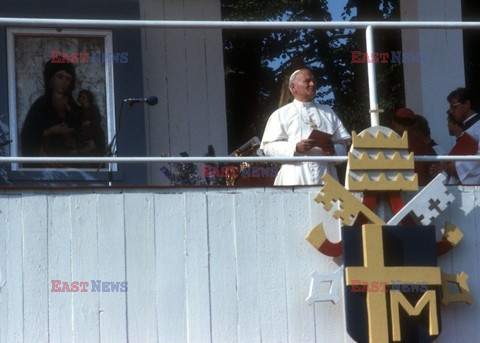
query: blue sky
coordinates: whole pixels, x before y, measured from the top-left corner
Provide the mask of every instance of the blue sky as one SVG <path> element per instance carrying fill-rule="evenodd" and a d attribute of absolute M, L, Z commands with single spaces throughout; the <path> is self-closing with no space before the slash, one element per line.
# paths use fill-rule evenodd
<path fill-rule="evenodd" d="M 346 4 L 347 0 L 329 0 L 328 3 L 328 9 L 332 16 L 332 20 L 335 21 L 343 21 L 341 15 Z"/>
<path fill-rule="evenodd" d="M 331 14 L 332 18 L 332 21 L 344 21 L 342 17 L 342 14 L 344 10 L 345 5 L 347 2 L 347 0 L 328 0 L 328 9 Z M 269 66 L 276 68 L 279 64 L 283 63 L 284 60 L 279 58 L 269 63 Z"/>
<path fill-rule="evenodd" d="M 332 21 L 343 21 L 342 14 L 344 10 L 347 0 L 328 0 L 328 9 L 332 17 Z M 326 93 L 322 98 L 322 100 L 333 99 L 333 93 L 330 92 L 330 86 L 324 86 L 326 87 L 321 87 L 321 91 Z M 274 69 L 277 69 L 280 64 L 284 63 L 286 59 L 279 58 L 269 62 L 269 66 Z M 355 14 L 355 11 L 352 13 Z"/>

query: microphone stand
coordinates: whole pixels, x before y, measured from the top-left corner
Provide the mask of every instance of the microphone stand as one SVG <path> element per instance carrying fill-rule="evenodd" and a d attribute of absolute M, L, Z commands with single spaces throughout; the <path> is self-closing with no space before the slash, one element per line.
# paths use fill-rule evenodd
<path fill-rule="evenodd" d="M 119 117 L 119 121 L 114 135 L 107 147 L 106 152 L 106 157 L 113 157 L 117 156 L 118 149 L 117 138 L 118 134 L 119 134 L 121 129 L 127 118 L 130 110 L 134 103 L 125 99 L 121 104 L 120 112 Z M 109 166 L 108 181 L 110 187 L 113 183 L 113 169 L 110 162 Z M 126 102 L 126 108 L 125 115 L 122 116 L 123 106 Z M 97 170 L 98 171 L 101 167 L 101 163 Z"/>
<path fill-rule="evenodd" d="M 118 133 L 119 135 L 121 129 L 127 118 L 130 110 L 133 105 L 138 102 L 144 102 L 150 106 L 155 106 L 158 102 L 158 98 L 155 96 L 150 96 L 144 99 L 133 98 L 129 99 L 124 99 L 121 104 L 119 119 L 115 134 L 110 142 L 107 147 L 106 151 L 107 157 L 117 156 L 118 148 L 117 139 Z M 112 186 L 113 180 L 113 173 L 111 163 L 109 163 L 109 186 Z M 124 103 L 126 103 L 126 110 L 125 115 L 122 116 L 122 112 Z M 101 163 L 97 170 L 98 171 L 101 167 Z"/>

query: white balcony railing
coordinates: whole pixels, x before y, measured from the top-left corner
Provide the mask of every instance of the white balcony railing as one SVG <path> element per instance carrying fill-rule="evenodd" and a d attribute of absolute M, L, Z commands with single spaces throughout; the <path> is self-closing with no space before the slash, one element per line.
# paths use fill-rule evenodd
<path fill-rule="evenodd" d="M 170 29 L 318 29 L 366 29 L 366 53 L 370 55 L 374 52 L 374 38 L 373 33 L 374 29 L 480 29 L 480 22 L 468 22 L 456 21 L 452 22 L 432 21 L 363 21 L 347 22 L 335 21 L 327 22 L 305 21 L 203 21 L 187 20 L 183 21 L 175 20 L 114 20 L 92 19 L 59 19 L 37 18 L 16 18 L 0 17 L 0 26 L 44 27 L 65 28 L 127 28 L 134 29 L 147 28 Z M 247 162 L 290 162 L 311 161 L 342 162 L 346 161 L 346 157 L 295 157 L 289 158 L 253 157 L 151 157 L 67 158 L 37 158 L 15 157 L 0 157 L 0 163 L 26 163 L 64 162 L 75 163 L 89 162 L 110 163 L 149 163 L 164 162 L 168 163 L 197 162 L 237 162 L 241 160 Z M 376 83 L 376 72 L 374 63 L 367 63 L 368 72 L 369 94 L 371 121 L 372 126 L 379 126 L 379 111 Z M 414 160 L 423 161 L 473 161 L 480 160 L 480 156 L 416 156 Z"/>

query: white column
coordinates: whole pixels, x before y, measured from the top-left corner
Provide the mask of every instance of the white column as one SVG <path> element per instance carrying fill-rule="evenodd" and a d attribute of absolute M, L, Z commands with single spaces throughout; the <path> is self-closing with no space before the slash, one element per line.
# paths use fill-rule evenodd
<path fill-rule="evenodd" d="M 462 30 L 414 30 L 402 30 L 402 52 L 426 53 L 428 57 L 424 63 L 405 63 L 404 68 L 406 106 L 426 117 L 429 122 L 433 138 L 441 145 L 448 149 L 453 145 L 454 139 L 448 135 L 446 120 L 446 112 L 448 108 L 447 95 L 456 88 L 465 86 Z M 461 0 L 400 0 L 401 21 L 461 21 Z"/>

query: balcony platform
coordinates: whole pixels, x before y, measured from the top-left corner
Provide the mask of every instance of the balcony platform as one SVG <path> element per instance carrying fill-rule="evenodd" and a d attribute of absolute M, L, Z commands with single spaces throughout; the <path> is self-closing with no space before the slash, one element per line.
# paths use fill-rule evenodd
<path fill-rule="evenodd" d="M 327 302 L 311 305 L 307 303 L 312 272 L 333 273 L 342 261 L 321 255 L 305 239 L 306 233 L 321 221 L 332 241 L 339 240 L 339 224 L 312 199 L 319 191 L 319 187 L 282 187 L 277 188 L 197 188 L 113 189 L 109 188 L 71 189 L 0 189 L 0 323 L 0 342 L 263 342 L 351 342 L 344 327 L 343 299 L 337 305 Z M 467 272 L 473 305 L 453 304 L 442 308 L 442 331 L 437 342 L 473 342 L 480 336 L 480 288 L 480 187 L 448 187 L 457 200 L 434 222 L 440 228 L 448 218 L 464 232 L 464 238 L 454 250 L 439 258 L 439 264 L 445 273 Z M 52 292 L 52 280 L 64 282 L 88 282 L 84 292 Z M 125 292 L 111 290 L 117 283 L 127 282 Z M 92 281 L 102 283 L 102 291 L 93 292 Z"/>

